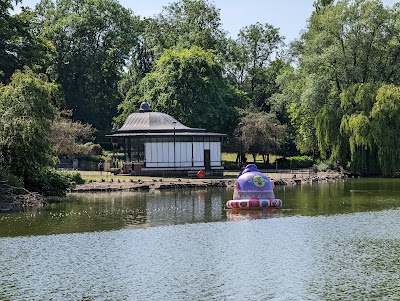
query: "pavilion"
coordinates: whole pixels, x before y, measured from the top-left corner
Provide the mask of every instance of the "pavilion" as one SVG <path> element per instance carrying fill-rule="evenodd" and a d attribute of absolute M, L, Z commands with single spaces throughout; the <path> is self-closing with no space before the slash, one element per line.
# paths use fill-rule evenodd
<path fill-rule="evenodd" d="M 222 140 L 225 134 L 207 132 L 203 129 L 197 128 L 191 128 L 184 125 L 171 116 L 160 112 L 153 112 L 147 103 L 143 102 L 140 106 L 139 111 L 128 116 L 123 126 L 119 129 L 114 129 L 106 136 L 111 138 L 113 144 L 113 148 L 122 147 L 125 155 L 125 161 L 123 167 L 122 173 L 131 173 L 139 175 L 154 174 L 183 174 L 194 173 L 201 170 L 217 175 L 222 174 L 223 168 L 221 160 L 221 146 Z"/>

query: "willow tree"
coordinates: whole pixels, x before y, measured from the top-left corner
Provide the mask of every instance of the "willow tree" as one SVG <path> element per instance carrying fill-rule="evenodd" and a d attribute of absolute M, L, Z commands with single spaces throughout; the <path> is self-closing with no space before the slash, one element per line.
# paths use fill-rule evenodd
<path fill-rule="evenodd" d="M 398 51 L 400 44 L 398 37 L 400 30 L 398 24 L 400 8 L 398 4 L 386 9 L 379 0 L 364 0 L 350 1 L 344 0 L 334 3 L 319 1 L 318 9 L 311 16 L 309 25 L 296 49 L 300 53 L 299 65 L 303 86 L 299 87 L 298 96 L 295 100 L 290 102 L 289 107 L 293 108 L 291 117 L 297 132 L 297 141 L 302 141 L 306 138 L 299 129 L 313 127 L 318 148 L 323 156 L 328 155 L 333 160 L 348 161 L 354 171 L 365 173 L 376 172 L 380 170 L 378 162 L 378 151 L 380 142 L 371 138 L 373 129 L 371 125 L 371 110 L 376 100 L 375 95 L 379 87 L 387 83 L 399 84 L 400 80 L 399 73 L 395 71 L 400 67 L 400 58 Z M 309 120 L 314 120 L 312 125 Z"/>
<path fill-rule="evenodd" d="M 377 92 L 376 99 L 370 114 L 371 124 L 371 134 L 373 140 L 377 146 L 377 150 L 380 167 L 384 175 L 392 175 L 400 171 L 400 138 L 399 134 L 400 130 L 400 86 L 390 85 L 382 85 Z"/>
<path fill-rule="evenodd" d="M 55 114 L 53 102 L 54 101 L 57 89 L 55 85 L 47 81 L 46 77 L 42 75 L 35 75 L 31 70 L 27 69 L 24 71 L 17 71 L 11 78 L 11 83 L 0 88 L 0 155 L 1 160 L 0 165 L 14 175 L 22 179 L 28 188 L 45 169 L 55 163 L 52 150 L 52 147 L 47 135 L 51 128 L 51 124 Z"/>

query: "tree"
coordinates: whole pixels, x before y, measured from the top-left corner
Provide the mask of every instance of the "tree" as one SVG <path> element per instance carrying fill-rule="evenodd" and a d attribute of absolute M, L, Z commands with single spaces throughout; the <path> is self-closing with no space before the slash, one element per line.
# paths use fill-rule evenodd
<path fill-rule="evenodd" d="M 0 88 L 0 160 L 1 158 L 0 166 L 23 180 L 28 189 L 32 181 L 36 177 L 48 166 L 53 166 L 54 162 L 51 144 L 46 134 L 50 131 L 52 119 L 54 118 L 54 108 L 53 104 L 57 88 L 53 83 L 49 83 L 45 76 L 34 74 L 29 68 L 22 71 L 17 71 L 11 78 L 11 83 Z"/>
<path fill-rule="evenodd" d="M 12 74 L 18 69 L 22 69 L 25 65 L 36 69 L 43 65 L 45 57 L 46 46 L 44 41 L 35 36 L 30 27 L 32 16 L 32 12 L 25 8 L 22 8 L 22 13 L 11 15 L 13 8 L 12 3 L 19 4 L 19 0 L 14 1 L 6 0 L 0 1 L 0 23 L 1 27 L 0 34 L 0 82 L 8 83 Z"/>
<path fill-rule="evenodd" d="M 250 113 L 241 119 L 241 123 L 236 129 L 237 134 L 243 147 L 243 152 L 250 152 L 252 155 L 255 163 L 257 154 L 263 155 L 264 163 L 269 162 L 269 154 L 278 152 L 284 143 L 286 136 L 286 126 L 282 125 L 273 113 L 257 112 L 255 113 Z M 267 161 L 265 156 L 268 156 Z"/>
<path fill-rule="evenodd" d="M 60 84 L 66 100 L 66 107 L 73 110 L 75 119 L 85 123 L 91 123 L 98 131 L 98 138 L 103 139 L 105 132 L 109 131 L 113 117 L 117 114 L 117 106 L 122 100 L 117 87 L 122 70 L 137 39 L 136 27 L 138 19 L 132 15 L 130 11 L 124 8 L 115 0 L 60 0 L 55 3 L 43 0 L 36 9 L 36 24 L 41 35 L 53 43 L 56 53 L 52 66 L 54 76 Z"/>
<path fill-rule="evenodd" d="M 212 4 L 207 0 L 179 0 L 165 7 L 162 12 L 155 19 L 157 26 L 153 32 L 157 35 L 156 37 L 164 50 L 178 45 L 185 48 L 189 48 L 193 46 L 197 46 L 206 49 L 213 49 L 218 51 L 222 51 L 223 43 L 226 33 L 222 30 L 222 26 L 220 18 L 220 11 Z"/>
<path fill-rule="evenodd" d="M 84 124 L 78 121 L 74 122 L 71 118 L 72 114 L 72 111 L 65 110 L 61 111 L 57 110 L 55 118 L 52 122 L 51 129 L 47 136 L 53 147 L 54 153 L 57 156 L 71 156 L 83 152 L 85 149 L 84 143 L 93 139 L 92 135 L 93 135 L 95 131 L 90 124 Z"/>
<path fill-rule="evenodd" d="M 370 0 L 359 0 L 357 1 L 338 1 L 335 5 L 329 1 L 317 1 L 318 7 L 311 17 L 307 31 L 302 36 L 300 42 L 296 44 L 296 49 L 300 54 L 299 69 L 293 72 L 294 76 L 281 78 L 281 89 L 280 100 L 287 105 L 292 124 L 296 132 L 296 141 L 300 150 L 307 151 L 318 148 L 322 157 L 341 161 L 344 165 L 347 161 L 354 172 L 375 173 L 380 171 L 383 165 L 378 162 L 380 143 L 372 138 L 374 129 L 371 123 L 371 111 L 376 101 L 376 91 L 385 83 L 398 84 L 400 79 L 397 70 L 400 64 L 398 33 L 399 6 L 385 8 L 380 1 Z M 310 143 L 304 143 L 309 138 Z"/>
<path fill-rule="evenodd" d="M 399 150 L 400 140 L 399 134 L 400 128 L 400 86 L 390 85 L 383 85 L 377 90 L 376 101 L 373 105 L 370 115 L 371 121 L 371 135 L 374 142 L 377 147 L 377 153 L 380 167 L 384 175 L 392 175 L 398 173 L 400 169 L 400 148 Z"/>
<path fill-rule="evenodd" d="M 279 29 L 269 24 L 263 24 L 257 23 L 240 29 L 237 41 L 230 40 L 228 43 L 228 49 L 227 58 L 228 56 L 227 70 L 231 78 L 235 83 L 238 88 L 248 93 L 250 100 L 250 105 L 265 111 L 269 111 L 269 105 L 267 101 L 273 94 L 277 92 L 277 87 L 275 83 L 276 77 L 280 69 L 287 65 L 281 60 L 277 59 L 277 54 L 279 47 L 283 45 L 283 37 L 279 35 Z"/>
<path fill-rule="evenodd" d="M 147 100 L 153 110 L 160 111 L 172 115 L 187 126 L 204 128 L 211 131 L 224 132 L 233 128 L 232 124 L 236 117 L 236 107 L 238 99 L 233 88 L 229 86 L 223 76 L 223 69 L 213 51 L 207 50 L 195 46 L 188 49 L 173 49 L 165 50 L 164 54 L 155 64 L 153 71 L 146 75 L 138 92 L 144 93 L 140 97 L 125 101 L 121 106 L 124 110 L 120 118 L 123 120 L 139 106 L 140 102 L 132 104 L 136 101 Z"/>
<path fill-rule="evenodd" d="M 329 5 L 332 5 L 334 1 L 335 0 L 315 0 L 313 6 L 315 7 L 316 11 L 320 11 L 321 10 L 325 7 Z"/>
<path fill-rule="evenodd" d="M 139 26 L 140 30 L 138 41 L 132 50 L 132 55 L 128 71 L 124 74 L 122 79 L 119 84 L 119 91 L 124 98 L 124 102 L 119 108 L 121 112 L 128 112 L 127 108 L 131 106 L 136 109 L 136 104 L 142 101 L 141 97 L 145 93 L 144 88 L 141 82 L 146 75 L 150 72 L 156 63 L 167 49 L 178 48 L 187 49 L 196 46 L 205 50 L 210 49 L 215 50 L 217 54 L 224 52 L 225 36 L 225 32 L 221 29 L 220 12 L 215 6 L 206 0 L 178 0 L 163 8 L 162 12 L 153 18 L 147 18 L 141 21 Z M 117 124 L 121 124 L 127 114 L 123 113 L 115 119 Z"/>

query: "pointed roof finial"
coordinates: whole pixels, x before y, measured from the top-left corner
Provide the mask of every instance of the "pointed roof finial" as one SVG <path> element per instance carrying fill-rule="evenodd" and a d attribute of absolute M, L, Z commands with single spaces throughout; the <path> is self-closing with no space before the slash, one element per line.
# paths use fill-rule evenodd
<path fill-rule="evenodd" d="M 140 113 L 147 112 L 152 112 L 152 111 L 149 106 L 147 102 L 142 102 L 142 105 L 141 103 L 139 111 Z"/>

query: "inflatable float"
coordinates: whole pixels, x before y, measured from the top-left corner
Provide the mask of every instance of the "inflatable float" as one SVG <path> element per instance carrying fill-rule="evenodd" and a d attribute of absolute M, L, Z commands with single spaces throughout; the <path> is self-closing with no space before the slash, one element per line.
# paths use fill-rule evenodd
<path fill-rule="evenodd" d="M 273 190 L 273 185 L 268 177 L 264 174 L 260 172 L 255 164 L 249 164 L 240 174 L 235 183 L 233 196 L 232 200 L 227 201 L 226 206 L 227 209 L 240 210 L 252 210 L 263 209 L 273 207 L 277 208 L 282 206 L 282 200 L 275 198 Z"/>

